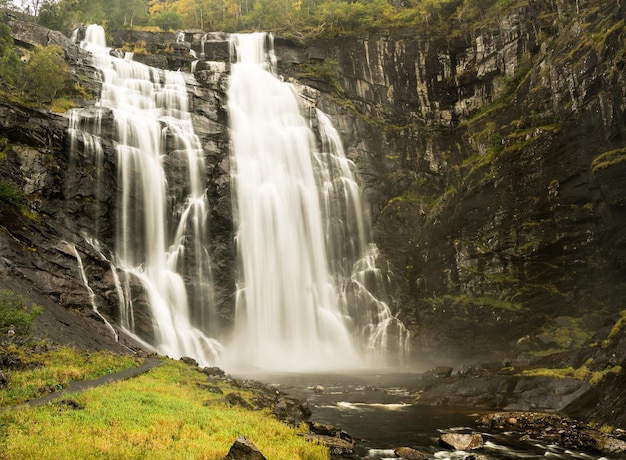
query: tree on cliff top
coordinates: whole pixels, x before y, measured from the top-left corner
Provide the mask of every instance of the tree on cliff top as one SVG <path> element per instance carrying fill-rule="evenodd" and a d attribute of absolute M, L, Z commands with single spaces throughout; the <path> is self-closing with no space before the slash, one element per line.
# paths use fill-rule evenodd
<path fill-rule="evenodd" d="M 73 27 L 80 23 L 99 23 L 109 30 L 135 26 L 156 26 L 163 30 L 200 29 L 208 31 L 221 30 L 229 32 L 253 30 L 263 30 L 300 35 L 324 33 L 360 33 L 374 31 L 387 31 L 395 28 L 428 27 L 434 30 L 448 31 L 456 19 L 462 21 L 489 17 L 494 12 L 509 8 L 524 0 L 61 0 L 45 2 L 40 9 L 39 20 L 41 24 L 61 31 L 69 35 Z"/>

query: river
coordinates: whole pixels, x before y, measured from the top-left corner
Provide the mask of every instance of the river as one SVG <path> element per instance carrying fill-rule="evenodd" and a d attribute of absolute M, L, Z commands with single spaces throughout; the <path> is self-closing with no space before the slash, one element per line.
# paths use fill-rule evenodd
<path fill-rule="evenodd" d="M 397 459 L 393 449 L 400 447 L 410 447 L 429 454 L 428 458 L 458 460 L 465 459 L 485 460 L 506 459 L 566 459 L 605 460 L 625 458 L 621 456 L 609 457 L 590 452 L 580 452 L 553 445 L 548 445 L 532 439 L 519 439 L 512 433 L 503 434 L 486 432 L 477 422 L 478 417 L 487 411 L 470 408 L 420 405 L 411 403 L 422 385 L 420 373 L 373 371 L 348 374 L 269 374 L 239 377 L 250 377 L 276 388 L 291 397 L 307 401 L 312 411 L 311 421 L 337 426 L 351 435 L 356 442 L 354 459 Z M 483 448 L 472 452 L 454 451 L 439 446 L 439 438 L 442 433 L 451 431 L 472 432 L 481 432 L 485 442 Z"/>

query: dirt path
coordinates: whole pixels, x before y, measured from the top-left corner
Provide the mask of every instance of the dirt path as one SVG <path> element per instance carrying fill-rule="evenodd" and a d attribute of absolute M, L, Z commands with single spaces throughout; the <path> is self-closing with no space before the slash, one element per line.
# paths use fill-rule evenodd
<path fill-rule="evenodd" d="M 155 358 L 149 358 L 140 366 L 128 369 L 92 380 L 71 382 L 68 387 L 56 392 L 47 395 L 37 399 L 26 402 L 24 405 L 35 407 L 47 404 L 47 403 L 65 396 L 69 393 L 75 393 L 107 384 L 132 378 L 142 374 L 164 363 L 160 360 Z"/>

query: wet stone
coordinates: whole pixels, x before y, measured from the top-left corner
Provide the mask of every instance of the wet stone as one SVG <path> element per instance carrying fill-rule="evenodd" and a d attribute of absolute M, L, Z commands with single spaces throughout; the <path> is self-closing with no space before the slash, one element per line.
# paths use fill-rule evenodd
<path fill-rule="evenodd" d="M 450 447 L 456 450 L 463 450 L 465 451 L 479 449 L 483 448 L 484 442 L 482 435 L 479 433 L 463 434 L 465 433 L 445 433 L 440 436 L 440 444 L 445 447 Z"/>
<path fill-rule="evenodd" d="M 402 459 L 409 460 L 421 460 L 430 458 L 431 456 L 428 454 L 412 448 L 408 447 L 399 447 L 394 450 L 394 454 L 398 457 Z"/>
<path fill-rule="evenodd" d="M 256 446 L 248 439 L 244 436 L 239 436 L 231 447 L 225 459 L 226 460 L 267 460 Z"/>

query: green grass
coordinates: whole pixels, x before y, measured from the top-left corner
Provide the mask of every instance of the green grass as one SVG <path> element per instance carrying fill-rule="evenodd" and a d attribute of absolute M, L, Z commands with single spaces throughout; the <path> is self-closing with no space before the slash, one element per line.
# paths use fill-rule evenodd
<path fill-rule="evenodd" d="M 592 170 L 594 173 L 599 170 L 608 168 L 615 165 L 626 161 L 626 148 L 621 148 L 602 153 L 597 156 L 592 162 Z"/>
<path fill-rule="evenodd" d="M 16 357 L 22 363 L 21 368 L 3 372 L 8 378 L 8 385 L 0 390 L 0 407 L 20 404 L 67 387 L 70 382 L 75 381 L 93 379 L 136 366 L 140 363 L 141 359 L 129 356 L 118 355 L 108 352 L 102 351 L 90 353 L 78 351 L 69 347 L 58 347 L 49 349 L 47 343 L 43 342 L 39 344 L 33 342 L 29 347 L 12 345 L 0 349 L 0 354 Z"/>
<path fill-rule="evenodd" d="M 51 102 L 50 109 L 51 110 L 58 113 L 64 113 L 73 108 L 79 107 L 79 105 L 75 102 L 68 96 L 64 96 L 62 97 L 56 98 Z"/>
<path fill-rule="evenodd" d="M 601 371 L 592 371 L 587 368 L 588 367 L 584 365 L 578 368 L 569 367 L 565 368 L 538 368 L 525 370 L 521 373 L 528 376 L 544 376 L 560 378 L 573 378 L 587 381 L 592 385 L 597 385 L 603 380 L 606 375 L 611 374 L 619 374 L 622 370 L 621 366 L 616 366 L 607 368 Z"/>
<path fill-rule="evenodd" d="M 242 434 L 253 442 L 268 459 L 279 460 L 312 459 L 328 459 L 327 449 L 320 445 L 308 443 L 298 435 L 298 430 L 275 419 L 266 411 L 252 411 L 226 405 L 218 400 L 222 397 L 204 390 L 199 384 L 207 382 L 207 377 L 195 368 L 168 359 L 164 365 L 133 379 L 96 388 L 70 396 L 81 407 L 77 409 L 61 403 L 52 403 L 40 408 L 22 408 L 0 413 L 0 451 L 5 459 L 32 459 L 37 458 L 76 459 L 223 459 L 236 438 Z M 234 390 L 221 384 L 225 394 Z M 245 398 L 252 396 L 240 391 Z"/>

